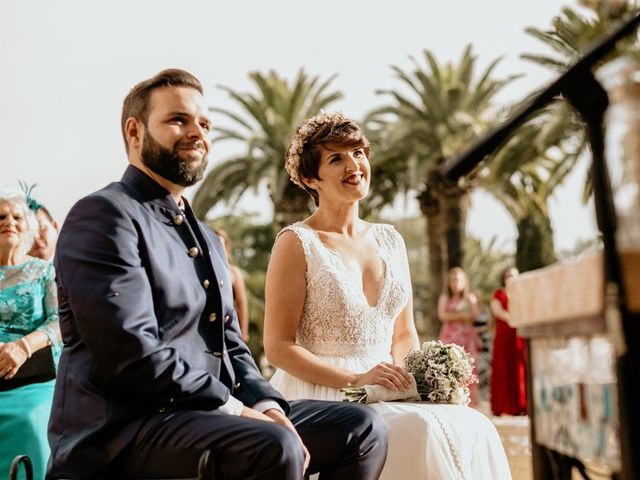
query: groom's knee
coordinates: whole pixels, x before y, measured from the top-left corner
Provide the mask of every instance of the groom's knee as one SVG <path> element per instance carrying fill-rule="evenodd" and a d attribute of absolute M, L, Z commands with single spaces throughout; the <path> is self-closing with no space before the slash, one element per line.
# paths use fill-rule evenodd
<path fill-rule="evenodd" d="M 357 415 L 359 418 L 359 424 L 361 429 L 363 440 L 368 439 L 368 440 L 377 442 L 379 446 L 383 446 L 386 449 L 388 434 L 386 422 L 378 412 L 372 408 L 368 407 L 358 409 Z"/>
<path fill-rule="evenodd" d="M 280 478 L 300 478 L 304 467 L 304 452 L 300 441 L 294 432 L 286 428 L 274 425 L 275 428 L 271 428 L 263 434 L 261 439 L 262 445 L 258 448 L 263 452 L 259 461 L 261 465 L 257 466 L 259 470 L 266 470 Z"/>

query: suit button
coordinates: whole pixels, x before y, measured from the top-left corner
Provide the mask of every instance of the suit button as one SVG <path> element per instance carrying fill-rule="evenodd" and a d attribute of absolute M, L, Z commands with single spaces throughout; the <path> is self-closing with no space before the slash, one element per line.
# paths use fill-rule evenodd
<path fill-rule="evenodd" d="M 222 352 L 212 352 L 212 355 L 215 357 L 222 357 Z"/>
<path fill-rule="evenodd" d="M 209 287 L 210 283 L 211 282 L 207 279 L 206 278 L 203 282 L 203 286 L 206 290 Z"/>
<path fill-rule="evenodd" d="M 230 320 L 230 316 L 229 315 L 225 315 L 224 320 L 226 322 L 228 322 Z"/>
<path fill-rule="evenodd" d="M 188 252 L 188 255 L 193 258 L 194 257 L 198 256 L 199 252 L 199 249 L 196 247 L 191 247 Z"/>
<path fill-rule="evenodd" d="M 209 318 L 210 323 L 211 322 L 215 322 L 217 319 L 217 315 L 216 313 L 212 313 Z"/>
<path fill-rule="evenodd" d="M 224 282 L 222 281 L 220 281 L 219 284 L 221 288 L 224 286 Z"/>
<path fill-rule="evenodd" d="M 184 220 L 184 216 L 182 215 L 177 215 L 173 220 L 176 225 L 180 225 L 182 224 Z"/>

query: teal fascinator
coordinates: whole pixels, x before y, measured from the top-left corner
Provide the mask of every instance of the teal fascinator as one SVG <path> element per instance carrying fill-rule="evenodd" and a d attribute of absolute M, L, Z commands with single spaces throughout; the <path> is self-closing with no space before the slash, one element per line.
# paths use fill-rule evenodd
<path fill-rule="evenodd" d="M 26 182 L 20 180 L 18 183 L 25 195 L 26 199 L 27 206 L 35 213 L 41 208 L 41 204 L 40 204 L 32 197 L 32 192 L 37 185 L 38 184 L 34 184 L 29 187 Z"/>

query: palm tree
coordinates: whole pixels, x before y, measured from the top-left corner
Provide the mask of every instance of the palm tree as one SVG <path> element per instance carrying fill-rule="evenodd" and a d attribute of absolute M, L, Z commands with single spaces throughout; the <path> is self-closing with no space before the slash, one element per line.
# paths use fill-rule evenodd
<path fill-rule="evenodd" d="M 503 270 L 509 266 L 513 265 L 513 255 L 505 252 L 498 242 L 496 235 L 487 241 L 483 241 L 468 235 L 466 239 L 465 244 L 468 254 L 465 262 L 464 269 L 468 276 L 470 288 L 478 295 L 480 302 L 483 306 L 488 306 L 493 292 L 500 283 L 500 277 Z"/>
<path fill-rule="evenodd" d="M 562 8 L 560 15 L 553 18 L 551 30 L 543 30 L 533 27 L 525 28 L 526 33 L 536 38 L 552 50 L 555 54 L 524 54 L 520 57 L 561 73 L 582 55 L 588 45 L 595 40 L 603 37 L 616 21 L 637 13 L 638 8 L 634 6 L 634 2 L 625 1 L 615 2 L 608 2 L 600 0 L 580 0 L 580 4 L 585 10 L 584 14 L 574 8 L 568 7 Z M 628 52 L 636 42 L 632 36 L 618 43 L 611 53 L 602 60 L 601 64 Z"/>
<path fill-rule="evenodd" d="M 582 122 L 567 103 L 562 100 L 540 111 L 531 121 L 520 129 L 488 164 L 482 184 L 500 200 L 515 221 L 518 231 L 516 265 L 522 271 L 539 268 L 555 261 L 553 235 L 548 210 L 548 200 L 557 186 L 561 184 L 586 148 L 586 139 Z M 556 71 L 563 71 L 580 56 L 591 42 L 605 34 L 614 22 L 636 11 L 626 2 L 613 7 L 610 2 L 583 0 L 581 5 L 592 12 L 587 16 L 570 7 L 563 8 L 560 15 L 552 20 L 552 29 L 546 31 L 531 27 L 525 30 L 553 50 L 554 54 L 523 54 L 523 58 Z M 628 41 L 619 43 L 617 47 L 603 62 L 609 61 L 630 48 Z M 590 194 L 590 184 L 587 178 L 583 196 L 585 202 Z"/>
<path fill-rule="evenodd" d="M 580 0 L 584 13 L 570 7 L 564 7 L 559 15 L 552 20 L 552 29 L 546 30 L 530 27 L 524 30 L 530 35 L 541 41 L 544 45 L 552 50 L 553 54 L 524 54 L 520 57 L 555 71 L 563 72 L 582 55 L 590 44 L 597 39 L 601 38 L 609 31 L 613 24 L 638 12 L 633 2 L 604 2 L 600 0 Z M 555 109 L 555 115 L 562 117 L 557 119 L 562 127 L 563 137 L 556 136 L 546 143 L 546 147 L 553 147 L 555 141 L 570 141 L 583 144 L 587 141 L 582 120 L 567 106 Z M 640 50 L 634 37 L 631 36 L 618 42 L 615 47 L 596 67 L 606 63 L 624 54 L 628 54 L 640 61 Z M 587 200 L 591 193 L 590 179 L 586 178 L 583 199 Z M 579 159 L 571 155 L 567 160 L 574 163 Z M 548 118 L 549 110 L 541 113 Z"/>
<path fill-rule="evenodd" d="M 557 186 L 562 183 L 584 151 L 586 145 L 583 141 L 567 136 L 566 132 L 575 121 L 575 115 L 564 102 L 556 102 L 543 109 L 537 116 L 521 127 L 489 161 L 481 173 L 482 185 L 500 201 L 512 217 L 516 224 L 518 235 L 516 243 L 516 266 L 522 272 L 542 267 L 556 261 L 552 229 L 548 208 L 548 201 Z"/>
<path fill-rule="evenodd" d="M 471 45 L 467 45 L 458 64 L 450 62 L 441 65 L 430 51 L 423 50 L 425 67 L 412 58 L 413 69 L 407 72 L 396 66 L 392 67 L 396 77 L 409 89 L 408 95 L 396 89 L 377 92 L 391 98 L 391 103 L 371 113 L 366 120 L 366 130 L 379 147 L 372 159 L 372 167 L 387 174 L 386 182 L 376 186 L 371 198 L 385 200 L 393 196 L 393 191 L 417 190 L 422 213 L 426 219 L 429 256 L 430 281 L 433 285 L 431 299 L 431 327 L 437 330 L 436 306 L 445 271 L 450 267 L 462 265 L 464 261 L 465 226 L 470 194 L 474 184 L 474 175 L 464 178 L 454 185 L 446 183 L 437 170 L 446 158 L 463 149 L 496 121 L 492 102 L 495 95 L 517 75 L 498 80 L 493 78 L 493 71 L 500 59 L 495 60 L 479 75 L 475 75 L 476 59 Z"/>
<path fill-rule="evenodd" d="M 213 142 L 234 141 L 242 143 L 246 149 L 244 153 L 223 162 L 211 170 L 195 195 L 193 203 L 195 213 L 202 217 L 219 201 L 234 203 L 249 189 L 256 189 L 266 181 L 274 208 L 274 221 L 282 227 L 305 217 L 310 211 L 310 196 L 291 182 L 284 168 L 285 153 L 289 140 L 297 125 L 307 118 L 318 113 L 344 96 L 337 90 L 328 91 L 335 74 L 322 82 L 318 76 L 309 76 L 301 69 L 291 84 L 272 70 L 267 73 L 253 72 L 248 75 L 259 93 L 240 93 L 228 87 L 221 87 L 237 104 L 243 115 L 227 109 L 211 108 L 212 112 L 221 114 L 233 123 L 233 128 L 217 127 Z"/>

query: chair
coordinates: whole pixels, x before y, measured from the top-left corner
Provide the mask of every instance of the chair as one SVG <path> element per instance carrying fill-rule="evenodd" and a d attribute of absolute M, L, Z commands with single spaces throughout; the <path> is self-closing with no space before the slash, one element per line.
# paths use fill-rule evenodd
<path fill-rule="evenodd" d="M 13 460 L 10 467 L 9 476 L 9 480 L 17 480 L 18 476 L 19 469 L 21 464 L 23 464 L 25 469 L 26 480 L 33 480 L 33 471 L 32 464 L 30 458 L 26 455 L 17 455 Z"/>

